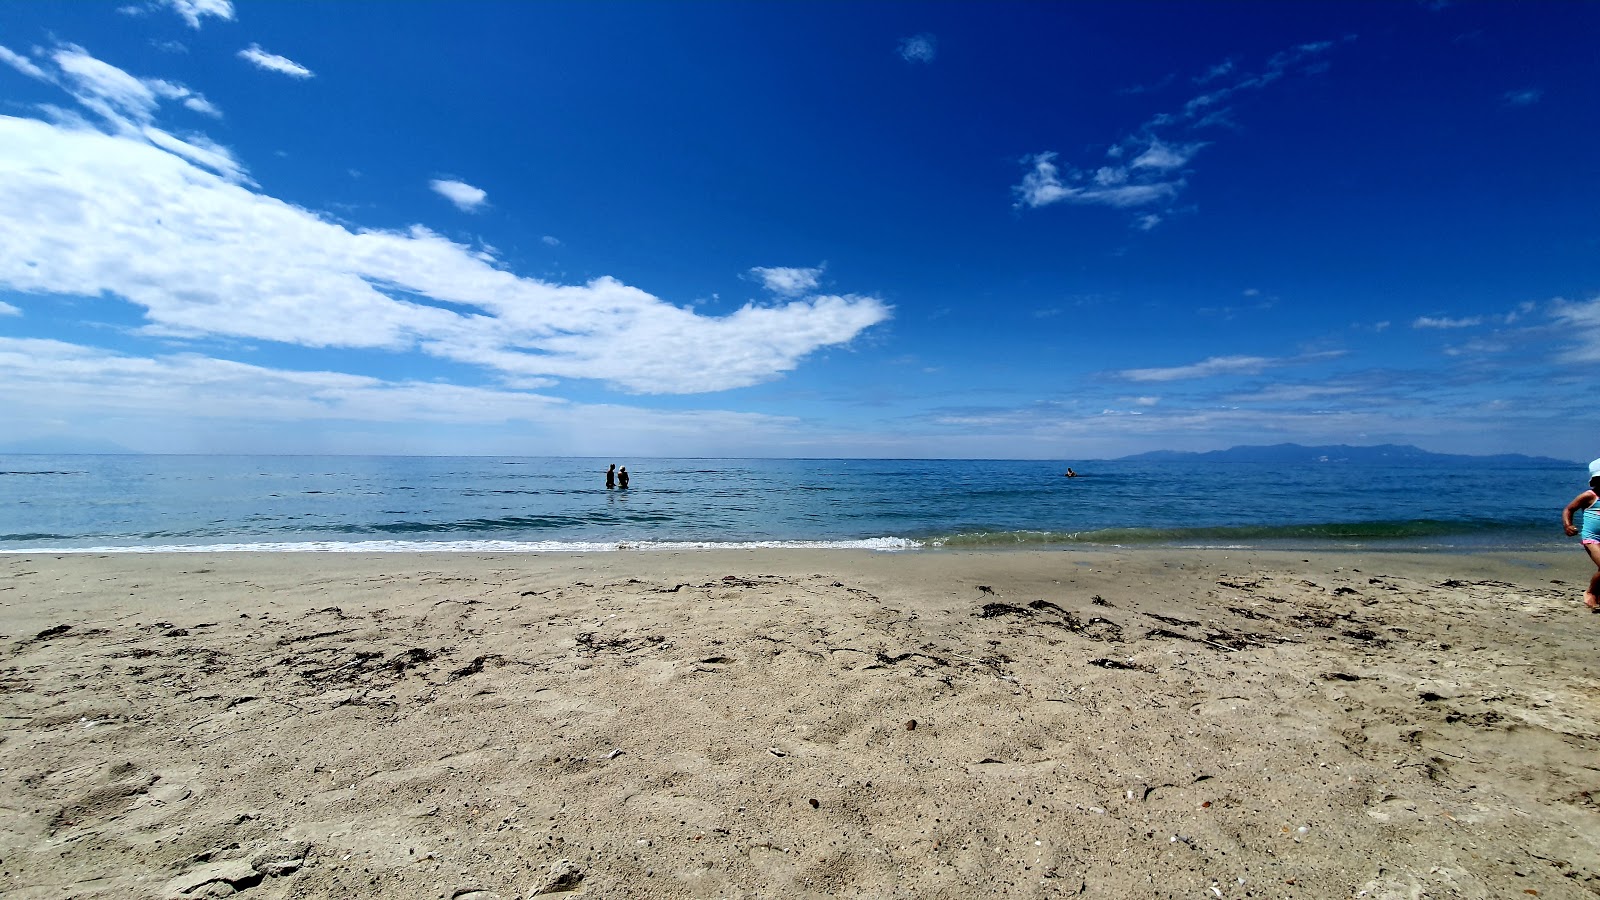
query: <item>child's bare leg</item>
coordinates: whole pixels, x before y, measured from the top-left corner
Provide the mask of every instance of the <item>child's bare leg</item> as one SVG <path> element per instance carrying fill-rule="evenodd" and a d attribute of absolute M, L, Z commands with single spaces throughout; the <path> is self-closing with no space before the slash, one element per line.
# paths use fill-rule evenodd
<path fill-rule="evenodd" d="M 1596 572 L 1591 578 L 1584 596 L 1585 605 L 1592 611 L 1600 612 L 1600 588 L 1600 544 L 1584 544 L 1585 549 L 1596 566 Z"/>

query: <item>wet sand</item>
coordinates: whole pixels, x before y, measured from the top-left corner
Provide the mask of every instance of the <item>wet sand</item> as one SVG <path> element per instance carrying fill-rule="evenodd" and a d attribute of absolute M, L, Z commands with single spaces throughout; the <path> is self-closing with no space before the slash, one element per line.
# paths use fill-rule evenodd
<path fill-rule="evenodd" d="M 1595 897 L 1600 891 L 1600 620 L 1580 606 L 1589 566 L 1579 553 L 1439 555 L 1147 551 L 985 552 L 740 551 L 519 555 L 204 554 L 77 556 L 0 555 L 0 887 L 5 897 L 517 898 L 569 891 L 603 897 Z"/>

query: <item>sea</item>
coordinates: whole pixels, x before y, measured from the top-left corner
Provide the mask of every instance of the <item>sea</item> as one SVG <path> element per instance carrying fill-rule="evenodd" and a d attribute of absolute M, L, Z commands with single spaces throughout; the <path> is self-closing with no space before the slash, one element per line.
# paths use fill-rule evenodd
<path fill-rule="evenodd" d="M 705 548 L 852 548 L 893 552 L 1020 548 L 1139 547 L 1483 551 L 1551 549 L 1576 545 L 1560 529 L 1560 509 L 1587 485 L 1584 467 L 1385 466 L 1339 463 L 1163 463 L 1120 461 L 802 459 L 617 459 L 630 470 L 627 490 L 607 490 L 603 474 L 610 459 L 537 457 L 0 455 L 0 552 L 98 553 L 175 551 L 456 552 L 650 551 Z"/>

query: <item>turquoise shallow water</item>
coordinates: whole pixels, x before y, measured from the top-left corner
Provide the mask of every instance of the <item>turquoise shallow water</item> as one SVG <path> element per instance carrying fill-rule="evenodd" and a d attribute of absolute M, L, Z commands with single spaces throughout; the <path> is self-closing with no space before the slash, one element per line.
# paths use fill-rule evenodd
<path fill-rule="evenodd" d="M 1573 542 L 1560 533 L 1559 511 L 1586 483 L 1582 467 L 1497 469 L 1354 466 L 1340 463 L 1179 465 L 1106 461 L 652 459 L 622 460 L 634 478 L 627 492 L 604 489 L 605 460 L 564 458 L 408 457 L 66 456 L 0 456 L 0 550 L 301 549 L 338 550 L 565 550 L 644 549 L 663 546 L 853 546 L 883 549 L 1149 545 L 1401 549 L 1553 548 Z M 1070 463 L 1083 477 L 1061 477 Z"/>

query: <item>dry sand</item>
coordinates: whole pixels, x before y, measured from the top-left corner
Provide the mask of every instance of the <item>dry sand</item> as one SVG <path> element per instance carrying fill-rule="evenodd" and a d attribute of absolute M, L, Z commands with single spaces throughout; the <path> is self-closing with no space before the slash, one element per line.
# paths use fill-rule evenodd
<path fill-rule="evenodd" d="M 0 557 L 0 892 L 9 897 L 317 897 L 520 898 L 560 888 L 601 897 L 1592 897 L 1600 894 L 1600 618 L 1581 611 L 1582 555 L 1297 554 L 1149 551 L 1007 553 L 786 551 L 476 556 L 249 554 Z"/>

